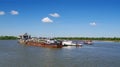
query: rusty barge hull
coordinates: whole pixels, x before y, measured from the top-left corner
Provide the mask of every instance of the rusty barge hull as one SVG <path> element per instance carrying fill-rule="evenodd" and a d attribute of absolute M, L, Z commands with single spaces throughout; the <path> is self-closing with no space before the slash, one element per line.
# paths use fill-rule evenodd
<path fill-rule="evenodd" d="M 49 48 L 62 48 L 64 46 L 59 44 L 58 45 L 54 44 L 48 44 L 39 42 L 35 42 L 29 41 L 30 42 L 26 42 L 22 43 L 24 42 L 20 43 L 20 42 L 18 43 L 30 46 L 42 47 Z"/>

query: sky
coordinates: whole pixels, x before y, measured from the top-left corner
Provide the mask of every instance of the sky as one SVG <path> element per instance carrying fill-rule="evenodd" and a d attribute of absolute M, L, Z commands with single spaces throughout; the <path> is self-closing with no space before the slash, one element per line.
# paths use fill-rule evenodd
<path fill-rule="evenodd" d="M 0 0 L 0 35 L 5 36 L 5 35 L 16 36 L 26 33 L 30 34 L 31 36 L 52 37 L 120 37 L 120 0 Z"/>

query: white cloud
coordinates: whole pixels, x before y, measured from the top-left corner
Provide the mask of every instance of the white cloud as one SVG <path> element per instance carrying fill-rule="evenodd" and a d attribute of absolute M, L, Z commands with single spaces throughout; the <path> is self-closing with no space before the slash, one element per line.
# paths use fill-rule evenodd
<path fill-rule="evenodd" d="M 9 13 L 12 15 L 18 15 L 20 13 L 17 11 L 13 10 Z"/>
<path fill-rule="evenodd" d="M 97 25 L 96 22 L 93 22 L 89 24 L 92 26 L 96 26 Z"/>
<path fill-rule="evenodd" d="M 52 13 L 54 14 L 49 14 L 50 16 L 58 18 L 56 17 L 60 17 L 61 16 L 57 13 Z"/>
<path fill-rule="evenodd" d="M 5 15 L 5 12 L 4 11 L 0 11 L 0 15 Z"/>
<path fill-rule="evenodd" d="M 41 20 L 41 21 L 45 23 L 50 23 L 54 21 L 52 20 L 48 17 L 46 17 Z"/>

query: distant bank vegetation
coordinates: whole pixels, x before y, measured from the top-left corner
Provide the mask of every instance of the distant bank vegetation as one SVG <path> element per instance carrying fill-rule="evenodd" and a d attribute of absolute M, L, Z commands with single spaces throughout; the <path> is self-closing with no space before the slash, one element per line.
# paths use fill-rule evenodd
<path fill-rule="evenodd" d="M 120 38 L 114 37 L 112 38 L 108 37 L 110 38 L 106 37 L 108 38 L 104 37 L 56 37 L 55 39 L 68 40 L 95 40 L 108 41 L 120 41 Z"/>
<path fill-rule="evenodd" d="M 57 37 L 53 39 L 67 40 L 95 40 L 108 41 L 119 41 L 120 43 L 120 38 L 116 37 L 111 38 L 109 37 Z M 15 36 L 0 36 L 0 40 L 15 40 L 19 38 Z"/>
<path fill-rule="evenodd" d="M 17 37 L 13 36 L 0 36 L 0 40 L 14 40 L 19 39 Z"/>

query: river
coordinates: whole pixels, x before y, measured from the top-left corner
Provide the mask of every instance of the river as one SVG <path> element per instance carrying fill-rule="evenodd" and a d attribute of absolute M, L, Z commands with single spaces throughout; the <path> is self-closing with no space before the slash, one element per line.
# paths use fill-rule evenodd
<path fill-rule="evenodd" d="M 0 40 L 0 67 L 120 67 L 120 42 L 110 42 L 96 41 L 95 40 L 93 45 L 83 45 L 83 47 L 72 47 L 54 48 L 47 48 L 37 47 L 21 45 L 22 44 L 17 43 L 17 40 Z"/>

